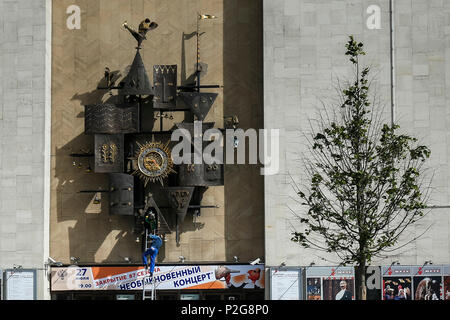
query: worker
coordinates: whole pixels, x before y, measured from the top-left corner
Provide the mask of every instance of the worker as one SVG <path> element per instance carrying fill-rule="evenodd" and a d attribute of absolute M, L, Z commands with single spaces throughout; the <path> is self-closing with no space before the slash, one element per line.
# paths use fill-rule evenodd
<path fill-rule="evenodd" d="M 156 228 L 156 217 L 153 208 L 149 208 L 144 217 L 144 226 L 145 230 L 148 230 L 148 234 L 153 233 L 153 232 Z"/>
<path fill-rule="evenodd" d="M 163 235 L 157 236 L 159 235 L 152 235 L 148 236 L 152 239 L 152 241 L 150 245 L 150 248 L 146 250 L 143 254 L 143 262 L 145 266 L 145 270 L 146 268 L 147 270 L 150 265 L 150 276 L 153 276 L 153 274 L 156 258 L 159 250 L 162 245 L 162 241 Z M 150 260 L 149 262 L 147 256 L 150 256 Z"/>

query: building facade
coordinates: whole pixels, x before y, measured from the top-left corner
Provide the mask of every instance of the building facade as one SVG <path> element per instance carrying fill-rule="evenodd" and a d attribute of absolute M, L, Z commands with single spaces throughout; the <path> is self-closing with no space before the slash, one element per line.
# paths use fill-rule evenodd
<path fill-rule="evenodd" d="M 444 265 L 450 262 L 449 212 L 448 129 L 448 75 L 450 62 L 448 36 L 450 3 L 443 1 L 415 1 L 401 0 L 389 1 L 351 0 L 347 1 L 267 0 L 264 4 L 264 125 L 265 129 L 280 129 L 280 174 L 265 177 L 265 204 L 266 268 L 276 268 L 283 264 L 289 267 L 328 266 L 338 265 L 339 260 L 332 254 L 327 255 L 303 248 L 290 240 L 293 231 L 301 227 L 293 212 L 304 212 L 305 208 L 298 204 L 294 184 L 307 183 L 301 161 L 306 152 L 305 136 L 312 135 L 309 121 L 316 118 L 322 102 L 329 103 L 337 95 L 336 88 L 338 79 L 342 83 L 351 77 L 351 66 L 345 53 L 345 45 L 352 34 L 357 41 L 363 42 L 366 54 L 362 63 L 370 67 L 375 79 L 374 86 L 379 97 L 381 106 L 385 105 L 386 123 L 390 123 L 392 110 L 396 121 L 404 131 L 418 138 L 420 142 L 430 147 L 431 155 L 428 165 L 434 173 L 429 214 L 405 233 L 404 241 L 411 240 L 430 228 L 423 236 L 397 251 L 389 259 L 372 261 L 374 266 L 389 265 L 397 261 L 402 265 L 422 265 L 427 261 Z"/>
<path fill-rule="evenodd" d="M 35 291 L 23 296 L 16 292 L 1 288 L 3 298 L 8 299 L 18 298 L 33 299 L 48 299 L 47 259 L 49 252 L 49 225 L 48 221 L 49 193 L 49 183 L 50 101 L 50 37 L 51 6 L 49 1 L 2 1 L 0 3 L 0 40 L 1 44 L 0 75 L 0 126 L 1 130 L 0 159 L 0 177 L 1 181 L 0 204 L 0 267 L 8 279 L 12 280 L 23 275 L 32 277 L 31 281 L 35 281 Z"/>
<path fill-rule="evenodd" d="M 306 182 L 300 160 L 305 153 L 305 137 L 322 101 L 333 101 L 337 81 L 352 76 L 344 48 L 350 34 L 365 44 L 364 64 L 370 65 L 375 78 L 374 83 L 388 123 L 394 117 L 402 129 L 416 137 L 433 151 L 428 165 L 434 173 L 429 215 L 405 233 L 405 242 L 427 232 L 387 259 L 373 261 L 373 278 L 380 281 L 372 295 L 381 299 L 391 281 L 411 281 L 410 289 L 416 294 L 424 275 L 443 279 L 440 298 L 444 297 L 450 270 L 448 135 L 450 4 L 443 0 L 262 0 L 231 1 L 77 0 L 0 0 L 1 79 L 0 90 L 1 166 L 0 247 L 1 295 L 3 299 L 140 299 L 147 275 L 142 266 L 143 241 L 140 232 L 139 209 L 145 209 L 146 197 L 159 192 L 145 187 L 135 194 L 124 190 L 119 196 L 135 197 L 133 201 L 116 201 L 112 176 L 126 174 L 133 182 L 130 188 L 141 185 L 139 178 L 131 174 L 134 153 L 123 143 L 123 169 L 108 172 L 95 156 L 105 137 L 131 142 L 167 141 L 173 129 L 194 123 L 200 116 L 186 101 L 181 102 L 179 110 L 156 107 L 155 100 L 138 106 L 136 132 L 117 133 L 125 121 L 114 122 L 112 131 L 99 127 L 110 115 L 106 110 L 101 118 L 90 105 L 125 114 L 115 107 L 121 96 L 141 96 L 129 87 L 119 87 L 136 73 L 153 89 L 158 86 L 158 79 L 177 85 L 176 95 L 186 97 L 194 91 L 198 62 L 202 62 L 201 85 L 212 85 L 201 90 L 216 97 L 209 109 L 201 111 L 200 119 L 223 131 L 236 116 L 240 129 L 279 129 L 279 173 L 262 176 L 259 165 L 223 165 L 222 181 L 194 193 L 186 205 L 181 205 L 183 219 L 177 220 L 171 200 L 154 197 L 166 225 L 165 238 L 155 268 L 158 279 L 157 299 L 334 299 L 341 281 L 353 287 L 354 271 L 350 266 L 337 268 L 337 257 L 305 249 L 290 240 L 292 232 L 301 227 L 293 212 L 303 212 L 292 184 Z M 137 30 L 140 22 L 147 17 L 158 24 L 136 48 L 136 41 L 124 25 Z M 175 167 L 176 174 L 169 175 L 162 187 L 177 188 L 190 171 Z M 160 67 L 176 66 L 174 78 L 157 78 L 155 71 Z M 217 16 L 213 19 L 198 20 L 198 12 Z M 115 84 L 105 83 L 106 67 Z"/>
<path fill-rule="evenodd" d="M 135 29 L 147 17 L 158 23 L 158 28 L 151 31 L 139 51 L 138 68 L 145 71 L 152 85 L 158 82 L 153 77 L 154 65 L 177 66 L 175 80 L 178 86 L 191 86 L 195 79 L 196 61 L 202 63 L 201 84 L 215 84 L 210 90 L 216 97 L 211 109 L 203 113 L 203 120 L 222 130 L 234 116 L 239 117 L 239 128 L 262 128 L 262 3 L 250 0 L 244 4 L 226 1 L 189 2 L 181 1 L 162 2 L 146 0 L 120 1 L 4 1 L 0 3 L 2 11 L 2 106 L 1 110 L 2 140 L 2 186 L 0 267 L 4 282 L 1 287 L 10 293 L 5 299 L 14 299 L 10 292 L 25 285 L 34 288 L 28 299 L 95 298 L 91 290 L 78 294 L 70 285 L 55 294 L 50 284 L 56 275 L 61 281 L 74 264 L 79 273 L 88 268 L 104 268 L 94 275 L 116 276 L 117 268 L 133 269 L 137 273 L 142 267 L 142 240 L 137 230 L 136 215 L 126 216 L 110 211 L 112 199 L 107 192 L 110 182 L 108 175 L 97 172 L 97 162 L 87 155 L 95 151 L 95 136 L 86 125 L 86 106 L 108 102 L 118 91 L 99 89 L 107 66 L 120 80 L 132 71 L 136 42 L 123 24 Z M 249 282 L 247 270 L 250 262 L 264 254 L 263 209 L 263 180 L 256 165 L 232 166 L 222 167 L 222 183 L 205 188 L 202 194 L 195 194 L 183 219 L 174 223 L 169 211 L 171 202 L 160 205 L 169 228 L 157 262 L 158 273 L 165 268 L 185 268 L 178 275 L 204 272 L 196 276 L 211 276 L 220 266 L 229 266 Z M 139 132 L 146 132 L 150 141 L 154 132 L 170 131 L 179 123 L 193 121 L 192 112 L 152 112 L 151 107 L 142 107 L 139 114 Z M 213 21 L 201 21 L 201 35 L 198 30 L 197 12 L 217 16 Z M 239 290 L 227 295 L 251 296 L 250 291 Z M 181 298 L 178 291 L 169 289 L 165 296 Z M 261 298 L 264 285 L 263 272 L 257 293 Z M 230 281 L 222 277 L 220 289 L 229 287 Z M 225 298 L 223 291 L 210 292 L 213 297 Z M 116 298 L 112 293 L 103 298 Z M 23 24 L 24 19 L 34 23 Z"/>

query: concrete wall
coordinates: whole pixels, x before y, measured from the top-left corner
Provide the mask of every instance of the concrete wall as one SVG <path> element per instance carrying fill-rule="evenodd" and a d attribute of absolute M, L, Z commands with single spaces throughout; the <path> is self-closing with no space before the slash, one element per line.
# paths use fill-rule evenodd
<path fill-rule="evenodd" d="M 48 39 L 47 35 L 46 12 L 50 9 L 44 0 L 29 1 L 25 0 L 8 1 L 0 0 L 0 7 L 0 141 L 0 178 L 1 182 L 0 199 L 0 270 L 19 266 L 38 269 L 38 298 L 43 299 L 46 295 L 44 276 L 44 261 L 48 244 L 45 240 L 48 223 L 44 209 L 45 205 L 45 133 L 46 105 L 45 87 L 46 83 L 46 47 Z"/>
<path fill-rule="evenodd" d="M 389 0 L 358 0 L 340 1 L 318 0 L 264 0 L 264 128 L 282 128 L 280 142 L 280 171 L 278 175 L 265 177 L 265 217 L 266 261 L 268 266 L 277 266 L 284 262 L 288 265 L 309 265 L 312 261 L 319 265 L 333 265 L 333 261 L 340 261 L 331 255 L 325 256 L 319 252 L 304 249 L 290 241 L 291 232 L 300 225 L 292 212 L 301 212 L 305 209 L 298 205 L 292 182 L 305 183 L 301 159 L 305 152 L 304 134 L 309 135 L 309 119 L 314 119 L 322 100 L 329 103 L 336 94 L 334 89 L 337 79 L 350 77 L 351 65 L 345 55 L 345 44 L 350 34 L 364 43 L 367 54 L 363 61 L 372 67 L 372 73 L 376 78 L 377 93 L 386 107 L 386 121 L 390 122 L 390 65 Z M 435 171 L 432 196 L 429 204 L 446 206 L 450 204 L 448 146 L 450 123 L 448 98 L 450 67 L 450 1 L 395 0 L 395 13 L 396 117 L 403 130 L 414 135 L 431 148 L 433 154 L 428 165 Z M 392 258 L 373 263 L 389 264 L 393 260 L 398 260 L 403 264 L 421 264 L 426 260 L 431 260 L 435 263 L 450 263 L 450 216 L 448 208 L 433 209 L 425 219 L 410 229 L 405 238 L 413 239 L 431 225 L 431 229 L 421 238 L 396 253 Z M 381 10 L 381 29 L 369 29 L 366 22 L 373 14 L 366 11 L 372 5 L 377 5 Z"/>

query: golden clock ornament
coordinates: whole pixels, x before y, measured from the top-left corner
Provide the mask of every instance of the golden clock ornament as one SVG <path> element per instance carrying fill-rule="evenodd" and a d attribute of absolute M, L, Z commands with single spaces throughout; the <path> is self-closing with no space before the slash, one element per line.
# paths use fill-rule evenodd
<path fill-rule="evenodd" d="M 155 141 L 153 137 L 151 142 L 147 142 L 143 144 L 136 142 L 139 148 L 136 153 L 137 169 L 132 173 L 144 181 L 145 187 L 149 181 L 154 182 L 159 181 L 163 186 L 163 179 L 167 178 L 170 173 L 175 173 L 173 162 L 171 155 L 171 151 L 169 147 L 170 140 L 165 144 L 159 141 Z"/>

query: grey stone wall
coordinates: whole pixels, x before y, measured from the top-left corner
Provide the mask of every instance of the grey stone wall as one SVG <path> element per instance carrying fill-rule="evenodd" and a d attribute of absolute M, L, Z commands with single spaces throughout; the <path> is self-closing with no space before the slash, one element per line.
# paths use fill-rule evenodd
<path fill-rule="evenodd" d="M 345 54 L 345 45 L 350 35 L 363 42 L 367 53 L 363 63 L 371 66 L 376 79 L 375 88 L 381 104 L 385 106 L 386 121 L 390 122 L 390 43 L 389 0 L 334 0 L 264 0 L 264 108 L 265 128 L 281 128 L 280 143 L 280 174 L 265 177 L 265 211 L 266 265 L 277 266 L 284 262 L 288 265 L 333 265 L 333 256 L 303 249 L 290 241 L 290 232 L 299 226 L 293 212 L 305 210 L 294 200 L 298 200 L 293 187 L 293 181 L 299 184 L 306 182 L 302 174 L 302 164 L 300 160 L 305 153 L 305 138 L 310 130 L 309 120 L 317 118 L 317 108 L 323 103 L 329 104 L 336 95 L 335 87 L 338 80 L 350 77 L 351 66 Z M 395 50 L 396 118 L 404 131 L 414 135 L 431 148 L 433 154 L 428 164 L 434 172 L 433 189 L 430 205 L 449 206 L 449 150 L 450 108 L 448 104 L 450 79 L 450 1 L 395 0 Z M 413 238 L 431 226 L 425 235 L 396 253 L 391 259 L 373 262 L 380 264 L 388 264 L 393 260 L 398 260 L 403 264 L 422 264 L 426 259 L 436 263 L 450 263 L 450 208 L 432 209 L 428 216 L 405 234 L 405 240 Z M 368 29 L 367 20 L 373 15 L 366 10 L 372 5 L 380 6 L 381 29 Z"/>
<path fill-rule="evenodd" d="M 0 269 L 12 268 L 16 265 L 20 265 L 24 268 L 43 268 L 44 254 L 44 162 L 45 108 L 45 52 L 46 30 L 46 0 L 0 0 L 0 141 Z M 42 298 L 41 291 L 38 296 Z"/>

